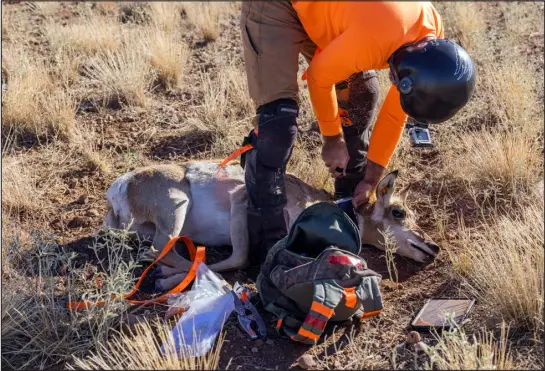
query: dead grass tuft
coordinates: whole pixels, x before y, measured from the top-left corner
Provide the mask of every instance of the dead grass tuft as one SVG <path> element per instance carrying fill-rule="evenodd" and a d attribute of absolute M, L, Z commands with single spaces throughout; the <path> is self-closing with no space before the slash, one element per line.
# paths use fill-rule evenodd
<path fill-rule="evenodd" d="M 189 22 L 196 27 L 199 32 L 203 37 L 205 41 L 214 41 L 220 36 L 220 22 L 222 15 L 228 11 L 227 3 L 221 2 L 183 2 L 183 8 Z"/>
<path fill-rule="evenodd" d="M 62 365 L 74 356 L 79 357 L 84 356 L 92 348 L 98 349 L 106 342 L 114 329 L 119 328 L 121 320 L 126 313 L 128 306 L 126 301 L 112 298 L 112 294 L 119 298 L 134 284 L 133 271 L 149 252 L 140 245 L 135 249 L 129 245 L 129 234 L 125 231 L 110 231 L 105 233 L 102 239 L 97 239 L 89 245 L 90 252 L 100 258 L 102 286 L 99 290 L 94 280 L 89 278 L 94 274 L 88 265 L 83 266 L 75 264 L 76 253 L 58 245 L 46 236 L 36 236 L 32 250 L 14 259 L 20 261 L 22 276 L 7 283 L 3 281 L 2 300 L 12 300 L 5 296 L 3 292 L 16 292 L 20 300 L 13 301 L 2 314 L 3 319 L 7 318 L 9 327 L 3 328 L 2 361 L 12 368 L 48 368 Z M 66 309 L 67 300 L 105 300 L 105 305 L 78 312 L 71 312 Z M 22 254 L 16 246 L 11 246 L 13 254 Z M 68 272 L 66 277 L 58 276 L 60 271 Z"/>
<path fill-rule="evenodd" d="M 44 138 L 49 139 L 57 137 L 69 141 L 73 139 L 74 131 L 75 101 L 65 90 L 54 82 L 49 74 L 49 70 L 44 61 L 31 62 L 22 50 L 14 53 L 6 61 L 6 69 L 8 81 L 6 91 L 3 95 L 2 120 L 3 132 L 12 132 L 17 135 L 30 135 L 38 139 Z"/>
<path fill-rule="evenodd" d="M 66 26 L 62 26 L 57 22 L 52 20 L 47 24 L 45 29 L 47 38 L 54 53 L 67 53 L 71 58 L 75 58 L 83 56 L 92 56 L 102 51 L 113 51 L 120 46 L 120 41 L 121 27 L 115 18 L 110 17 L 92 16 L 88 16 L 74 19 L 74 22 Z"/>
<path fill-rule="evenodd" d="M 528 206 L 520 217 L 502 217 L 495 221 L 484 221 L 480 231 L 472 232 L 464 228 L 460 232 L 464 248 L 462 254 L 451 254 L 451 258 L 459 274 L 466 279 L 473 292 L 484 303 L 488 303 L 493 311 L 507 321 L 513 321 L 518 326 L 525 326 L 531 330 L 543 333 L 544 261 L 544 237 L 543 230 L 544 208 L 543 200 L 536 198 L 531 206 Z"/>
<path fill-rule="evenodd" d="M 40 192 L 37 187 L 36 181 L 33 178 L 28 166 L 22 156 L 12 157 L 7 157 L 3 156 L 2 163 L 2 209 L 9 214 L 18 214 L 24 211 L 28 212 L 39 208 L 41 203 Z"/>
<path fill-rule="evenodd" d="M 445 4 L 445 11 L 442 15 L 442 18 L 448 21 L 448 25 L 453 25 L 454 31 L 452 35 L 447 33 L 447 37 L 457 39 L 458 43 L 469 52 L 474 52 L 476 47 L 478 47 L 482 39 L 484 31 L 487 25 L 482 15 L 481 10 L 478 4 L 469 2 L 453 2 L 449 4 Z"/>
<path fill-rule="evenodd" d="M 248 122 L 253 119 L 255 113 L 253 103 L 246 88 L 246 80 L 243 71 L 235 65 L 229 65 L 221 69 L 215 76 L 203 72 L 200 77 L 200 88 L 203 94 L 202 105 L 195 107 L 194 117 L 188 121 L 200 130 L 213 131 L 216 139 L 212 149 L 212 157 L 223 156 L 231 152 L 239 146 L 244 136 L 248 135 L 249 129 Z"/>
<path fill-rule="evenodd" d="M 514 128 L 504 131 L 496 130 L 492 131 L 484 130 L 472 133 L 467 133 L 460 139 L 461 153 L 456 154 L 450 153 L 445 156 L 445 161 L 450 164 L 446 167 L 454 177 L 467 181 L 470 187 L 477 191 L 484 192 L 492 191 L 503 198 L 511 198 L 528 193 L 542 176 L 542 170 L 543 162 L 540 156 L 541 150 L 537 137 L 529 128 Z"/>
<path fill-rule="evenodd" d="M 105 345 L 101 345 L 96 352 L 84 359 L 75 357 L 74 366 L 80 369 L 90 370 L 113 369 L 136 369 L 159 370 L 214 370 L 218 369 L 219 357 L 224 338 L 222 334 L 216 344 L 207 355 L 200 357 L 190 357 L 184 347 L 179 352 L 176 348 L 176 342 L 168 323 L 160 322 L 152 324 L 146 321 L 137 325 L 128 334 L 119 333 Z M 68 369 L 74 369 L 70 365 Z"/>
<path fill-rule="evenodd" d="M 535 75 L 521 59 L 513 59 L 507 64 L 490 63 L 482 73 L 482 77 L 483 81 L 482 88 L 487 96 L 492 97 L 489 102 L 490 113 L 494 115 L 502 122 L 517 126 L 526 127 L 530 119 L 543 110 L 543 105 L 540 105 L 535 93 L 539 86 L 536 86 Z"/>
<path fill-rule="evenodd" d="M 183 8 L 185 3 L 177 2 L 150 2 L 149 5 L 150 8 L 151 24 L 165 32 L 176 32 L 180 25 L 181 17 L 181 12 Z"/>
<path fill-rule="evenodd" d="M 113 51 L 107 50 L 100 52 L 86 63 L 84 67 L 84 76 L 88 84 L 99 92 L 102 102 L 104 106 L 116 106 L 124 104 L 131 106 L 139 106 L 144 107 L 147 105 L 149 97 L 149 90 L 154 80 L 153 72 L 151 67 L 150 56 L 144 53 L 142 49 L 139 45 L 131 43 L 124 43 L 123 46 Z"/>
<path fill-rule="evenodd" d="M 157 82 L 169 90 L 181 88 L 185 72 L 188 70 L 188 64 L 190 53 L 189 48 L 182 38 L 179 30 L 167 33 L 156 27 L 151 26 L 144 31 L 142 37 L 145 44 L 145 48 L 150 55 L 152 68 L 157 69 Z"/>
<path fill-rule="evenodd" d="M 456 329 L 452 331 L 446 331 L 440 335 L 435 335 L 439 343 L 428 350 L 427 353 L 431 359 L 425 365 L 425 370 L 491 370 L 495 369 L 502 370 L 512 370 L 516 368 L 512 358 L 507 338 L 509 330 L 503 323 L 500 331 L 499 339 L 495 338 L 493 332 L 483 330 L 476 336 L 470 336 L 460 329 Z"/>

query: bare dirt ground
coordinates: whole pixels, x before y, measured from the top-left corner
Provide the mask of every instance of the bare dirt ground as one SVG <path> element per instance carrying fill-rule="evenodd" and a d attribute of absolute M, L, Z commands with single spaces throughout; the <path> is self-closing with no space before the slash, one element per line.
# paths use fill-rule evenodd
<path fill-rule="evenodd" d="M 48 242 L 68 255 L 75 251 L 74 268 L 91 271 L 106 270 L 99 259 L 110 260 L 106 251 L 96 255 L 92 248 L 106 212 L 105 191 L 117 176 L 141 166 L 154 163 L 178 163 L 191 159 L 222 159 L 237 147 L 250 127 L 253 108 L 246 91 L 237 4 L 205 3 L 195 13 L 194 4 L 164 6 L 78 2 L 38 3 L 8 1 L 2 3 L 2 316 L 7 321 L 13 317 L 6 302 L 14 300 L 8 293 L 31 296 L 47 291 L 33 288 L 44 282 L 36 268 L 44 258 L 36 252 Z M 430 359 L 408 348 L 395 353 L 410 329 L 409 323 L 428 297 L 477 297 L 477 301 L 465 329 L 470 335 L 484 329 L 499 337 L 501 318 L 511 324 L 509 343 L 512 362 L 504 368 L 543 368 L 543 270 L 523 262 L 543 263 L 543 187 L 538 181 L 543 178 L 543 3 L 520 2 L 516 4 L 481 2 L 477 3 L 437 3 L 450 37 L 460 42 L 474 57 L 479 70 L 476 96 L 458 117 L 432 131 L 437 146 L 430 150 L 411 150 L 404 136 L 389 168 L 401 170 L 400 185 L 414 183 L 408 201 L 421 227 L 441 246 L 442 252 L 434 264 L 424 267 L 397 256 L 398 283 L 390 279 L 383 251 L 371 247 L 361 250 L 371 269 L 383 275 L 382 291 L 385 308 L 378 318 L 332 329 L 325 341 L 311 348 L 276 336 L 271 316 L 253 299 L 270 326 L 269 340 L 253 342 L 240 330 L 233 316 L 229 322 L 216 367 L 234 369 L 296 369 L 300 355 L 311 354 L 320 369 L 392 368 L 422 369 Z M 184 52 L 153 55 L 159 62 L 175 55 L 173 64 L 154 62 L 155 80 L 139 89 L 139 77 L 122 76 L 112 82 L 88 77 L 100 67 L 94 60 L 102 49 L 121 50 L 134 48 L 145 28 L 158 27 L 188 48 Z M 2 347 L 2 367 L 61 367 L 72 363 L 72 354 L 83 359 L 97 344 L 70 349 L 73 335 L 49 333 L 42 341 L 21 322 L 6 334 L 32 350 Z M 310 183 L 331 190 L 331 183 L 319 159 L 320 139 L 302 82 L 302 110 L 301 130 L 290 170 Z M 493 251 L 509 246 L 519 265 L 484 266 L 485 259 L 476 246 Z M 492 282 L 503 279 L 516 282 L 506 288 L 506 297 L 513 298 L 513 309 L 490 298 L 489 292 L 501 298 Z M 54 304 L 66 302 L 67 274 L 57 262 L 56 287 L 62 293 Z M 41 60 L 52 85 L 41 86 L 29 75 L 37 62 Z M 231 283 L 238 281 L 254 289 L 251 272 L 237 271 L 223 275 Z M 129 309 L 132 314 L 151 318 L 165 310 L 161 307 Z M 73 106 L 68 105 L 69 119 L 60 113 L 63 100 L 56 100 L 58 91 L 68 94 Z M 72 25 L 85 24 L 90 19 L 98 20 L 94 27 L 61 33 Z M 209 261 L 227 256 L 229 248 L 209 251 Z M 124 92 L 115 99 L 105 93 L 111 85 Z M 173 80 L 157 78 L 158 73 L 175 70 Z M 36 110 L 29 103 L 41 100 L 58 103 L 52 108 L 41 102 Z M 522 234 L 528 227 L 532 238 L 505 231 L 518 227 Z M 428 345 L 437 345 L 440 340 L 429 334 L 423 336 Z M 59 345 L 53 352 L 44 344 L 57 338 Z M 524 219 L 535 207 L 540 220 Z M 13 96 L 18 87 L 37 93 Z M 387 75 L 381 75 L 382 94 L 387 86 Z M 113 319 L 109 326 L 119 328 L 119 319 Z M 455 351 L 472 353 L 472 349 L 461 347 Z M 26 115 L 8 115 L 10 109 Z M 500 270 L 497 277 L 486 271 Z M 119 29 L 128 35 L 123 42 Z M 462 366 L 452 361 L 452 370 Z M 98 52 L 88 46 L 96 42 Z M 528 295 L 518 299 L 526 287 Z M 130 271 L 134 277 L 142 268 Z M 301 59 L 300 74 L 306 67 Z M 435 365 L 443 369 L 448 362 Z"/>

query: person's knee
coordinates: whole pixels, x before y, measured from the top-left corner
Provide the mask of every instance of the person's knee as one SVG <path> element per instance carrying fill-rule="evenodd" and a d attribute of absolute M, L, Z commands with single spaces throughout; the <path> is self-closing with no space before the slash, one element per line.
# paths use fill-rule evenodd
<path fill-rule="evenodd" d="M 366 71 L 362 73 L 354 74 L 349 80 L 348 88 L 349 92 L 347 101 L 343 102 L 343 107 L 347 109 L 350 118 L 352 122 L 352 126 L 348 128 L 342 128 L 349 131 L 344 133 L 347 135 L 355 135 L 359 136 L 370 127 L 375 113 L 379 98 L 380 89 L 377 75 L 375 71 Z"/>
<path fill-rule="evenodd" d="M 366 71 L 358 75 L 355 81 L 351 82 L 351 87 L 353 87 L 356 96 L 359 96 L 369 102 L 370 109 L 374 109 L 374 107 L 378 101 L 380 89 L 378 77 L 376 71 L 372 70 L 370 71 Z"/>
<path fill-rule="evenodd" d="M 298 133 L 297 123 L 298 107 L 297 103 L 291 100 L 287 100 L 267 107 L 261 110 L 258 123 L 257 146 L 257 160 L 263 165 L 275 169 L 280 169 L 285 167 L 289 158 Z"/>

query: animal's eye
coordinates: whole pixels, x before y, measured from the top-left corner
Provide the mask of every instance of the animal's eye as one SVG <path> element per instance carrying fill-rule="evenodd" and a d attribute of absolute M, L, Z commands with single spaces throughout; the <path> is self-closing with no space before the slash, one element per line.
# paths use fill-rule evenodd
<path fill-rule="evenodd" d="M 392 209 L 392 216 L 397 219 L 403 219 L 405 216 L 405 212 L 403 210 L 399 209 Z"/>

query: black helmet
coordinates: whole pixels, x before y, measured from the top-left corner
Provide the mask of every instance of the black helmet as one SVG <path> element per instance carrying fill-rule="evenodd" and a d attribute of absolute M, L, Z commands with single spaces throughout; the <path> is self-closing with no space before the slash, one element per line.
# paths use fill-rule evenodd
<path fill-rule="evenodd" d="M 415 120 L 424 124 L 431 124 L 443 122 L 455 115 L 470 99 L 474 90 L 475 82 L 475 71 L 471 58 L 464 49 L 452 41 L 445 39 L 431 39 L 408 45 L 403 46 L 395 51 L 388 61 L 390 67 L 391 77 L 401 96 L 401 105 L 405 113 Z"/>

